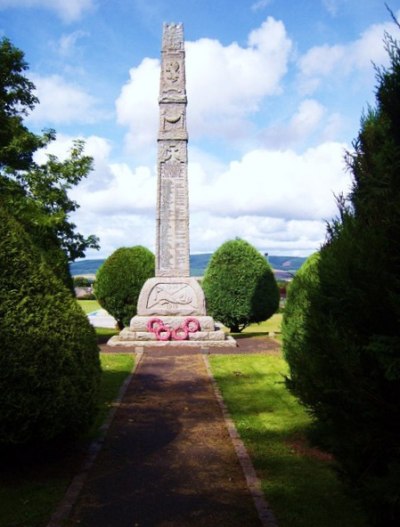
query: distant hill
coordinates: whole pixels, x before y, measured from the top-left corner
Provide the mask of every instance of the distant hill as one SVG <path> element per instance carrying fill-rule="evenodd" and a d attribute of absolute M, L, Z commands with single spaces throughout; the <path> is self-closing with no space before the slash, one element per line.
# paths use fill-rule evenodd
<path fill-rule="evenodd" d="M 289 279 L 300 267 L 306 259 L 305 257 L 277 256 L 270 255 L 272 256 L 268 256 L 268 260 L 275 272 L 277 279 Z M 86 259 L 71 263 L 70 266 L 72 276 L 77 276 L 91 274 L 96 274 L 98 268 L 104 261 L 104 259 Z M 191 254 L 190 256 L 191 276 L 202 276 L 213 253 Z"/>

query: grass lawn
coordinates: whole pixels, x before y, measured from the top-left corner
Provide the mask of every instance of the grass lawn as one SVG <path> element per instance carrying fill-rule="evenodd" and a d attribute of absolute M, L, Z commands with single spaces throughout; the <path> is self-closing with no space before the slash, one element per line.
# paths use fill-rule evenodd
<path fill-rule="evenodd" d="M 215 356 L 210 357 L 211 367 L 232 417 L 253 461 L 258 474 L 261 478 L 263 491 L 277 518 L 279 527 L 365 527 L 366 522 L 356 503 L 346 496 L 342 485 L 333 468 L 334 464 L 328 455 L 308 445 L 305 434 L 311 422 L 304 410 L 290 394 L 284 385 L 283 376 L 288 370 L 285 361 L 279 356 L 261 355 L 241 356 L 235 355 Z"/>
<path fill-rule="evenodd" d="M 101 362 L 103 371 L 98 402 L 99 406 L 98 414 L 93 425 L 79 444 L 69 445 L 57 445 L 41 449 L 32 449 L 21 448 L 19 452 L 13 452 L 2 466 L 0 473 L 0 527 L 44 527 L 47 523 L 56 506 L 63 496 L 72 478 L 79 469 L 86 453 L 88 442 L 96 436 L 121 385 L 132 369 L 135 356 L 126 354 L 101 354 Z"/>
<path fill-rule="evenodd" d="M 243 330 L 241 334 L 246 334 L 246 336 L 250 336 L 247 334 L 264 334 L 272 332 L 275 333 L 280 333 L 281 331 L 282 317 L 282 313 L 275 313 L 272 317 L 265 321 L 261 322 L 257 324 L 252 324 Z"/>
<path fill-rule="evenodd" d="M 78 304 L 82 307 L 83 311 L 87 314 L 97 310 L 101 309 L 101 307 L 97 301 L 98 300 L 78 300 Z"/>
<path fill-rule="evenodd" d="M 251 337 L 259 337 L 264 336 L 271 333 L 280 334 L 281 330 L 282 318 L 282 313 L 276 313 L 269 319 L 265 321 L 258 323 L 252 324 L 245 328 L 242 332 L 238 333 L 228 333 L 236 339 L 238 338 Z M 227 332 L 229 332 L 229 328 L 225 328 Z"/>

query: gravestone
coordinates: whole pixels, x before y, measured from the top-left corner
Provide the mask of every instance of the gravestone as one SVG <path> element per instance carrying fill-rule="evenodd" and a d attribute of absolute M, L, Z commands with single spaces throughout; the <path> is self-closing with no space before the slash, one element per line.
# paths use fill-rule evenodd
<path fill-rule="evenodd" d="M 110 345 L 193 345 L 203 344 L 225 346 L 236 346 L 235 340 L 226 337 L 224 332 L 216 326 L 212 317 L 206 315 L 206 310 L 204 294 L 197 280 L 190 276 L 190 266 L 188 176 L 188 157 L 187 152 L 188 136 L 186 122 L 187 97 L 186 92 L 184 39 L 182 24 L 164 24 L 163 30 L 159 104 L 160 115 L 158 141 L 157 169 L 158 173 L 156 227 L 156 276 L 146 281 L 139 296 L 136 316 L 132 318 L 130 326 L 109 341 Z M 161 326 L 166 329 L 156 331 Z"/>

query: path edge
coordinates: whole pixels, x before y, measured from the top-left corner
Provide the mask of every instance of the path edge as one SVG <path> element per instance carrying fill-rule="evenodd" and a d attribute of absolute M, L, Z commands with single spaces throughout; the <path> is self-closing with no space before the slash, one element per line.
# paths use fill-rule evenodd
<path fill-rule="evenodd" d="M 261 482 L 257 475 L 251 459 L 231 417 L 227 407 L 223 399 L 222 394 L 212 372 L 208 357 L 204 353 L 203 359 L 212 384 L 215 396 L 222 411 L 223 417 L 230 437 L 244 474 L 247 486 L 254 502 L 262 527 L 278 527 L 277 521 L 265 497 L 261 487 Z"/>
<path fill-rule="evenodd" d="M 63 522 L 67 519 L 82 489 L 89 472 L 103 446 L 106 435 L 130 383 L 138 367 L 143 355 L 143 351 L 135 351 L 135 362 L 133 367 L 121 386 L 117 396 L 112 403 L 112 407 L 108 413 L 106 419 L 99 429 L 99 435 L 90 445 L 88 449 L 86 458 L 78 473 L 73 478 L 62 499 L 55 510 L 46 526 L 47 527 L 61 527 Z"/>

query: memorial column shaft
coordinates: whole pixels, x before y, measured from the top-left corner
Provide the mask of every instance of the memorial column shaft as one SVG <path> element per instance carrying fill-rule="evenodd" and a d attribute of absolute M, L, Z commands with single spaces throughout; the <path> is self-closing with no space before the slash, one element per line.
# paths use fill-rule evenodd
<path fill-rule="evenodd" d="M 185 58 L 183 28 L 182 24 L 164 24 L 163 35 L 159 101 L 160 117 L 158 140 L 157 170 L 158 174 L 156 233 L 156 276 L 162 277 L 188 277 L 190 273 L 189 250 L 189 209 L 188 198 L 187 149 L 188 137 L 186 123 L 186 111 L 187 101 L 185 83 Z"/>

